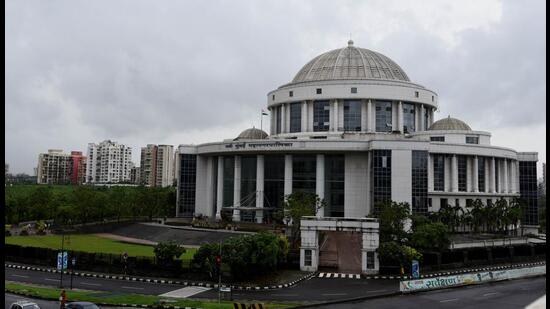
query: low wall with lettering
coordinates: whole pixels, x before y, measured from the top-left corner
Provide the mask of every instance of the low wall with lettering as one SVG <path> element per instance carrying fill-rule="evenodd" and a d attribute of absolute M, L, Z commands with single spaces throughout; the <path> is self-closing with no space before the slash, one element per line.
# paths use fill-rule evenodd
<path fill-rule="evenodd" d="M 449 276 L 445 276 L 414 280 L 406 280 L 400 282 L 400 291 L 404 293 L 424 290 L 428 290 L 474 284 L 504 280 L 521 278 L 533 276 L 546 275 L 546 265 L 543 266 L 539 266 L 527 268 L 521 268 L 505 270 L 481 272 Z"/>

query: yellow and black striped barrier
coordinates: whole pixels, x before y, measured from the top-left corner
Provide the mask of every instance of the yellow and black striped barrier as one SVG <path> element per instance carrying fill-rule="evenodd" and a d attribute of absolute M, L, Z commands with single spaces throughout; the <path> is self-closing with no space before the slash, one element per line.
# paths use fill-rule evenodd
<path fill-rule="evenodd" d="M 267 306 L 261 303 L 253 304 L 237 303 L 233 303 L 233 308 L 236 309 L 267 309 Z"/>

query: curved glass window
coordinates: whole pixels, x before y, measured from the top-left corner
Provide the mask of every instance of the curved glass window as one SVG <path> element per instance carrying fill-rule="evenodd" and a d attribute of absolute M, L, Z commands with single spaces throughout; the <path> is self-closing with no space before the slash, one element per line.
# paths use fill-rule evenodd
<path fill-rule="evenodd" d="M 389 101 L 375 101 L 376 111 L 376 132 L 392 132 L 392 103 Z"/>
<path fill-rule="evenodd" d="M 316 132 L 325 131 L 329 131 L 330 121 L 330 109 L 329 100 L 323 101 L 315 101 L 314 104 L 313 127 L 313 131 Z"/>
<path fill-rule="evenodd" d="M 345 100 L 343 105 L 344 113 L 344 131 L 361 131 L 361 100 Z"/>
<path fill-rule="evenodd" d="M 403 103 L 403 129 L 404 133 L 416 132 L 415 131 L 415 108 L 413 104 L 405 103 Z"/>

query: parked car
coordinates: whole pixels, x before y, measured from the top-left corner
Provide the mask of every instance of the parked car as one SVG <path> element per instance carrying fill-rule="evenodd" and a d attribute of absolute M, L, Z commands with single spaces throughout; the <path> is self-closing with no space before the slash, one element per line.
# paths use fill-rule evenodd
<path fill-rule="evenodd" d="M 22 301 L 18 301 L 11 304 L 10 309 L 40 309 L 40 308 L 36 303 L 25 300 L 20 300 Z"/>
<path fill-rule="evenodd" d="M 67 303 L 65 306 L 66 309 L 99 309 L 99 308 L 96 304 L 89 302 L 69 302 L 71 303 Z"/>

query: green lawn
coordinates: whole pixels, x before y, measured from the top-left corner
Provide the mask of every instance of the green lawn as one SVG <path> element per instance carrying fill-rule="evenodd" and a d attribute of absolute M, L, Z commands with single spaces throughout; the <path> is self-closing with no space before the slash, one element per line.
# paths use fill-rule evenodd
<path fill-rule="evenodd" d="M 67 250 L 89 252 L 115 254 L 119 255 L 126 251 L 129 256 L 154 256 L 153 247 L 147 245 L 131 244 L 117 241 L 93 235 L 85 234 L 75 234 L 71 235 L 66 235 L 64 248 Z M 30 247 L 38 247 L 56 249 L 61 249 L 61 235 L 54 235 L 38 236 L 34 235 L 32 236 L 9 236 L 5 237 L 5 244 L 12 244 Z M 185 253 L 180 258 L 183 260 L 190 260 L 196 251 L 194 248 L 187 248 Z"/>
<path fill-rule="evenodd" d="M 138 294 L 125 294 L 94 291 L 74 290 L 66 290 L 68 301 L 89 301 L 97 304 L 106 303 L 116 305 L 128 304 L 147 305 L 152 305 L 156 303 L 160 300 L 171 300 L 175 302 L 166 303 L 169 305 L 183 307 L 198 307 L 208 309 L 225 309 L 233 308 L 233 302 L 223 301 L 220 305 L 215 301 L 209 301 L 185 299 L 179 299 Z M 59 289 L 27 284 L 21 284 L 5 281 L 5 287 L 6 291 L 14 293 L 22 293 L 31 296 L 54 300 L 58 300 L 61 290 Z M 267 308 L 290 308 L 299 304 L 281 304 L 269 303 Z"/>

